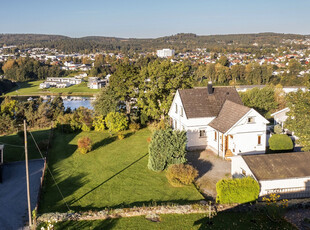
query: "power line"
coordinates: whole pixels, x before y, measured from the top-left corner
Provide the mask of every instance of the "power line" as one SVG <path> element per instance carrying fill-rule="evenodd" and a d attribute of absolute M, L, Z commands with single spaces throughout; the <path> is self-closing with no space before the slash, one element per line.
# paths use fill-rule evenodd
<path fill-rule="evenodd" d="M 46 167 L 52 177 L 53 180 L 59 192 L 62 197 L 62 199 L 68 209 L 69 212 L 70 210 L 69 205 L 67 203 L 57 183 L 50 169 L 49 168 L 49 167 L 46 163 Z M 35 141 L 33 134 L 32 136 L 32 132 L 29 131 L 30 134 L 40 154 L 43 160 L 43 158 L 44 158 L 42 153 L 41 153 L 40 149 L 37 144 L 36 139 Z"/>
<path fill-rule="evenodd" d="M 7 146 L 17 147 L 24 148 L 24 146 L 18 145 L 14 145 L 2 142 L 0 142 L 0 144 L 9 145 Z"/>

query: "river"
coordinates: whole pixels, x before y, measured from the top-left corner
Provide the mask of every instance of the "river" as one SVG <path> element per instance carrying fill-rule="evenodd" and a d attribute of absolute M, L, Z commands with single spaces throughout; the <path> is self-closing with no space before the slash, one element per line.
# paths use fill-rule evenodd
<path fill-rule="evenodd" d="M 92 102 L 95 98 L 94 97 L 80 96 L 62 96 L 63 102 L 66 109 L 69 108 L 73 110 L 76 109 L 81 106 L 85 107 L 89 109 L 93 109 Z M 20 101 L 24 101 L 33 99 L 34 100 L 38 99 L 40 97 L 45 101 L 49 99 L 54 97 L 55 96 L 36 96 L 30 97 L 20 96 L 18 97 L 12 97 L 12 99 Z"/>

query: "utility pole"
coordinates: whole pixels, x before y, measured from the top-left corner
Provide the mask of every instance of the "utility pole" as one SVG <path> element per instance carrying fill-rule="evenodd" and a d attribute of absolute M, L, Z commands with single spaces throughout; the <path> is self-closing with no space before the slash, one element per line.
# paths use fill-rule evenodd
<path fill-rule="evenodd" d="M 26 171 L 27 193 L 28 209 L 29 225 L 31 228 L 32 224 L 31 209 L 30 195 L 29 182 L 29 176 L 28 161 L 28 157 L 27 140 L 27 135 L 26 120 L 24 120 L 24 135 L 25 153 L 25 157 Z"/>

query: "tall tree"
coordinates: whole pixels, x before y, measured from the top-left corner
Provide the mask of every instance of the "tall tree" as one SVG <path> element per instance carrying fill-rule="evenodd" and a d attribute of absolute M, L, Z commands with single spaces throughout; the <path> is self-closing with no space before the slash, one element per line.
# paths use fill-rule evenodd
<path fill-rule="evenodd" d="M 300 90 L 295 93 L 291 93 L 287 95 L 287 104 L 290 110 L 287 114 L 288 117 L 285 123 L 285 127 L 294 132 L 294 134 L 298 137 L 297 142 L 303 147 L 302 150 L 305 151 L 310 151 L 310 113 L 309 115 L 310 107 L 310 91 L 304 92 Z"/>
<path fill-rule="evenodd" d="M 192 87 L 193 82 L 192 71 L 190 64 L 185 62 L 179 63 L 173 63 L 167 60 L 161 62 L 157 60 L 157 61 L 151 63 L 146 67 L 142 68 L 140 76 L 139 96 L 138 100 L 138 104 L 142 109 L 144 113 L 154 119 L 163 119 L 167 115 L 173 99 L 175 93 L 177 89 L 181 89 L 188 88 Z"/>

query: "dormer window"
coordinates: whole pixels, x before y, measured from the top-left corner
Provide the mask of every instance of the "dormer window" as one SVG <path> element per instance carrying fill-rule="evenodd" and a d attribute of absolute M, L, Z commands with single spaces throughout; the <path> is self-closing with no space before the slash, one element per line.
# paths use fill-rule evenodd
<path fill-rule="evenodd" d="M 178 111 L 178 107 L 176 103 L 175 105 L 175 112 L 177 115 Z"/>
<path fill-rule="evenodd" d="M 255 123 L 255 117 L 248 117 L 248 119 L 247 123 Z"/>

